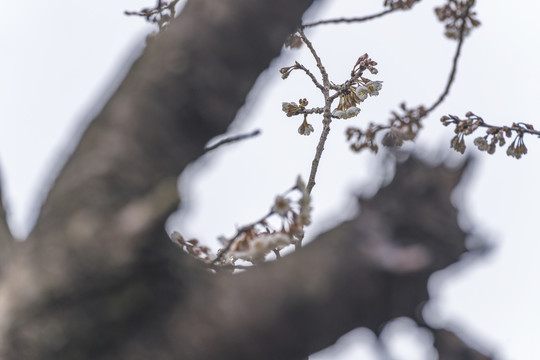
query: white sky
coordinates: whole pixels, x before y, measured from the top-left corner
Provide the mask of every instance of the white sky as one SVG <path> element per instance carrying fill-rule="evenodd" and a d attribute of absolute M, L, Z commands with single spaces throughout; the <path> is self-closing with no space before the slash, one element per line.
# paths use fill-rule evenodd
<path fill-rule="evenodd" d="M 81 2 L 62 0 L 54 3 L 33 0 L 17 3 L 17 16 L 5 16 L 0 27 L 0 162 L 12 228 L 19 236 L 28 233 L 44 190 L 58 167 L 58 156 L 65 156 L 82 129 L 105 100 L 142 47 L 144 35 L 152 29 L 141 19 L 123 16 L 123 11 L 154 5 L 152 0 L 129 0 Z M 432 323 L 461 329 L 503 359 L 539 358 L 540 348 L 536 343 L 540 297 L 540 262 L 536 259 L 540 246 L 537 225 L 539 140 L 527 137 L 528 155 L 519 160 L 507 157 L 501 148 L 494 157 L 472 150 L 477 159 L 467 186 L 460 190 L 460 206 L 463 224 L 496 246 L 488 257 L 436 275 L 431 282 L 434 299 L 427 315 Z M 345 80 L 357 58 L 367 51 L 379 64 L 379 75 L 372 78 L 385 81 L 380 96 L 364 102 L 359 117 L 334 124 L 320 168 L 314 195 L 315 214 L 310 236 L 354 214 L 354 201 L 349 194 L 372 194 L 381 181 L 380 156 L 350 153 L 343 137 L 346 126 L 386 120 L 390 111 L 405 99 L 409 105 L 432 104 L 445 84 L 455 43 L 442 38 L 442 29 L 431 9 L 443 1 L 424 1 L 411 12 L 395 14 L 375 22 L 353 25 L 329 25 L 308 32 L 335 83 Z M 276 70 L 297 60 L 316 70 L 306 50 L 288 51 L 260 78 L 251 96 L 252 100 L 240 113 L 231 134 L 261 128 L 262 136 L 212 153 L 193 166 L 181 180 L 184 212 L 173 217 L 168 227 L 215 245 L 215 236 L 234 233 L 235 226 L 251 222 L 266 213 L 275 195 L 292 186 L 298 173 L 307 176 L 321 126 L 311 119 L 317 133 L 307 138 L 297 134 L 298 119 L 283 116 L 281 102 L 307 97 L 313 106 L 321 102 L 317 93 L 301 73 L 293 73 L 285 83 Z M 533 1 L 479 1 L 477 8 L 482 25 L 465 43 L 456 81 L 448 99 L 428 121 L 414 149 L 432 156 L 449 153 L 453 159 L 459 158 L 447 147 L 453 132 L 439 124 L 439 117 L 447 112 L 461 116 L 470 109 L 490 123 L 505 124 L 520 120 L 538 125 L 534 105 L 540 93 L 539 24 L 537 20 L 540 5 Z M 312 19 L 370 14 L 379 10 L 383 1 L 374 0 L 363 6 L 352 0 L 334 0 L 308 15 Z M 359 329 L 341 341 L 349 344 L 347 352 L 319 354 L 317 360 L 355 358 L 370 352 L 370 335 Z M 394 345 L 400 342 L 428 341 L 423 334 L 412 338 L 390 336 L 394 329 L 408 328 L 411 333 L 417 332 L 409 322 L 399 320 L 389 327 L 387 339 Z M 433 352 L 419 353 L 418 347 L 410 346 L 395 359 L 432 359 Z"/>

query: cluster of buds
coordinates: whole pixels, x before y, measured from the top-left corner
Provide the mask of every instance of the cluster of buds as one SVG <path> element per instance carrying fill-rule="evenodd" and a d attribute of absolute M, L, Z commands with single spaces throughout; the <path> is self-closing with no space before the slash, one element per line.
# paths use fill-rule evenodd
<path fill-rule="evenodd" d="M 299 99 L 299 105 L 294 102 L 283 102 L 282 105 L 282 111 L 286 113 L 287 117 L 290 117 L 301 114 L 305 109 L 308 104 L 308 100 L 304 98 L 303 99 Z"/>
<path fill-rule="evenodd" d="M 518 132 L 518 133 L 511 144 L 507 149 L 507 155 L 520 160 L 521 156 L 527 154 L 527 148 L 524 143 L 523 139 L 524 133 L 522 132 Z"/>
<path fill-rule="evenodd" d="M 374 75 L 378 73 L 378 71 L 375 67 L 377 64 L 377 62 L 373 60 L 369 57 L 367 53 L 363 54 L 365 55 L 360 56 L 355 64 L 351 73 L 351 77 L 354 78 L 359 78 L 364 74 L 362 73 L 366 70 L 370 71 L 370 73 Z"/>
<path fill-rule="evenodd" d="M 474 0 L 447 0 L 447 3 L 441 7 L 434 8 L 436 15 L 441 22 L 445 23 L 445 36 L 451 39 L 458 39 L 462 36 L 467 36 L 473 28 L 480 25 L 480 21 L 476 17 L 476 13 L 469 10 L 474 4 Z"/>
<path fill-rule="evenodd" d="M 415 108 L 408 109 L 405 103 L 401 103 L 400 107 L 404 114 L 400 115 L 393 111 L 392 112 L 393 118 L 390 119 L 390 127 L 388 132 L 384 136 L 382 140 L 382 145 L 389 147 L 398 147 L 402 146 L 404 141 L 414 141 L 419 131 L 422 127 L 421 121 L 427 114 L 425 107 L 421 105 Z"/>
<path fill-rule="evenodd" d="M 466 112 L 466 119 L 461 120 L 457 116 L 451 115 L 446 115 L 441 118 L 441 121 L 444 126 L 448 126 L 450 123 L 455 125 L 454 133 L 457 134 L 452 138 L 451 142 L 451 146 L 454 150 L 463 154 L 466 148 L 464 137 L 471 134 L 479 128 L 483 123 L 483 119 L 477 116 L 471 112 Z"/>
<path fill-rule="evenodd" d="M 304 118 L 303 121 L 298 129 L 298 134 L 309 136 L 314 130 L 313 126 L 307 122 L 307 115 L 310 113 L 322 113 L 323 109 L 317 108 L 307 110 L 306 107 L 308 104 L 308 100 L 304 98 L 299 100 L 299 105 L 294 102 L 282 102 L 282 111 L 285 112 L 288 117 L 290 117 L 301 114 L 304 114 Z"/>
<path fill-rule="evenodd" d="M 282 75 L 283 76 L 281 76 L 283 80 L 287 79 L 290 74 L 293 70 L 300 69 L 301 67 L 301 65 L 296 61 L 295 60 L 295 64 L 291 66 L 285 67 L 284 67 L 279 70 Z"/>
<path fill-rule="evenodd" d="M 355 152 L 359 152 L 364 149 L 368 149 L 374 153 L 377 153 L 379 148 L 375 141 L 376 134 L 385 127 L 378 125 L 373 124 L 375 123 L 370 123 L 367 130 L 363 132 L 360 128 L 351 127 L 347 128 L 346 133 L 347 141 L 350 142 L 350 146 L 351 150 Z"/>
<path fill-rule="evenodd" d="M 400 9 L 404 10 L 412 8 L 416 2 L 420 1 L 418 0 L 385 0 L 384 2 L 384 6 L 388 6 L 392 9 Z"/>
<path fill-rule="evenodd" d="M 462 119 L 453 115 L 446 115 L 441 118 L 441 122 L 446 126 L 454 123 L 456 136 L 451 141 L 451 147 L 460 153 L 464 153 L 466 148 L 464 136 L 471 134 L 480 127 L 486 128 L 486 135 L 474 138 L 474 145 L 481 151 L 485 151 L 490 154 L 494 154 L 497 146 L 502 147 L 507 144 L 505 139 L 515 137 L 506 152 L 508 156 L 514 157 L 519 160 L 522 155 L 527 154 L 527 148 L 524 143 L 523 136 L 527 133 L 540 136 L 540 132 L 536 131 L 532 125 L 523 123 L 513 123 L 511 127 L 505 126 L 495 126 L 486 124 L 482 118 L 469 111 L 465 114 L 466 118 Z"/>
<path fill-rule="evenodd" d="M 377 154 L 379 146 L 376 143 L 376 137 L 378 133 L 384 130 L 388 130 L 383 137 L 381 142 L 383 146 L 390 147 L 398 147 L 403 145 L 404 141 L 413 141 L 422 127 L 421 120 L 427 115 L 427 111 L 422 105 L 415 108 L 407 109 L 405 102 L 399 105 L 405 114 L 402 115 L 392 112 L 393 117 L 389 121 L 389 125 L 377 125 L 371 122 L 365 132 L 357 128 L 351 127 L 346 130 L 347 141 L 350 142 L 350 147 L 353 151 L 358 152 L 364 149 L 368 149 Z"/>
<path fill-rule="evenodd" d="M 194 239 L 186 241 L 178 232 L 171 233 L 171 240 L 178 245 L 186 252 L 197 259 L 215 267 L 235 267 L 238 260 L 248 261 L 254 264 L 262 262 L 269 253 L 274 252 L 276 257 L 280 256 L 280 250 L 290 245 L 299 245 L 304 236 L 304 227 L 311 223 L 311 211 L 310 196 L 303 181 L 299 175 L 295 185 L 283 195 L 277 196 L 269 213 L 261 219 L 256 222 L 241 228 L 232 238 L 220 237 L 219 239 L 224 247 L 216 253 L 211 252 L 209 248 L 200 244 L 198 240 Z M 276 227 L 271 225 L 271 217 L 277 217 L 280 225 Z"/>

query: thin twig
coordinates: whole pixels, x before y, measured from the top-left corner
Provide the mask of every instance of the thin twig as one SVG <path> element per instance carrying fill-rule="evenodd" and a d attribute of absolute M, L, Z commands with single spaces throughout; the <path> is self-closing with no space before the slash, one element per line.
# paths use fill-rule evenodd
<path fill-rule="evenodd" d="M 494 129 L 498 131 L 505 131 L 509 130 L 518 134 L 526 134 L 535 135 L 540 137 L 540 131 L 533 128 L 532 125 L 521 122 L 515 123 L 511 126 L 507 126 L 503 125 L 501 126 L 488 124 L 480 117 L 475 115 L 480 122 L 478 123 L 478 127 L 490 129 Z M 448 120 L 450 124 L 451 123 L 457 125 L 461 122 L 466 120 L 462 120 L 455 116 L 451 116 Z M 518 126 L 520 125 L 525 127 Z"/>
<path fill-rule="evenodd" d="M 322 90 L 325 101 L 323 117 L 323 128 L 312 164 L 310 172 L 310 175 L 306 189 L 309 194 L 315 185 L 316 175 L 326 140 L 330 131 L 330 126 L 332 119 L 330 110 L 332 101 L 329 94 L 329 90 L 331 86 L 327 72 L 323 65 L 321 60 L 312 44 L 306 36 L 302 28 L 301 27 L 298 31 L 302 39 L 314 57 L 318 68 L 322 76 L 324 88 Z"/>
<path fill-rule="evenodd" d="M 323 130 L 316 149 L 316 153 L 312 162 L 309 179 L 306 188 L 307 192 L 311 194 L 311 192 L 317 181 L 315 181 L 318 168 L 321 157 L 324 150 L 324 146 L 330 131 L 331 116 L 330 112 L 325 111 L 324 115 L 323 124 Z"/>
<path fill-rule="evenodd" d="M 313 73 L 311 73 L 311 71 L 304 66 L 298 63 L 296 65 L 297 68 L 302 70 L 310 77 L 312 81 L 315 85 L 318 88 L 323 92 L 324 92 L 324 88 L 318 81 L 315 77 Z"/>
<path fill-rule="evenodd" d="M 460 29 L 458 44 L 456 48 L 455 54 L 453 58 L 452 67 L 447 83 L 443 92 L 439 97 L 437 101 L 430 107 L 426 111 L 425 116 L 426 116 L 441 104 L 449 93 L 452 85 L 454 81 L 457 70 L 458 61 L 461 53 L 462 46 L 464 42 L 466 23 L 465 19 L 469 12 L 470 8 L 475 4 L 473 0 L 468 6 L 463 16 L 463 20 Z"/>
<path fill-rule="evenodd" d="M 303 24 L 304 28 L 327 24 L 351 23 L 356 22 L 362 22 L 378 18 L 398 10 L 398 8 L 394 8 L 392 9 L 388 9 L 378 13 L 362 17 L 348 18 L 342 18 L 323 20 L 307 24 Z"/>
<path fill-rule="evenodd" d="M 215 149 L 225 144 L 227 144 L 239 141 L 253 137 L 257 136 L 261 133 L 260 129 L 258 129 L 250 133 L 229 137 L 220 141 L 213 145 L 205 148 L 204 151 L 206 153 Z"/>
<path fill-rule="evenodd" d="M 329 81 L 329 78 L 325 68 L 323 65 L 321 60 L 314 48 L 313 45 L 306 36 L 304 32 L 302 27 L 301 26 L 298 30 L 300 36 L 310 51 L 316 62 L 318 68 L 321 74 L 323 81 L 324 89 L 323 94 L 325 90 L 326 92 L 327 94 L 331 85 Z"/>

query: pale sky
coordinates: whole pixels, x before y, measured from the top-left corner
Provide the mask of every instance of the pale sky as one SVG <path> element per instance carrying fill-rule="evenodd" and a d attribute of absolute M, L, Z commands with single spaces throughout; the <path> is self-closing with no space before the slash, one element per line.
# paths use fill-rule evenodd
<path fill-rule="evenodd" d="M 32 0 L 17 3 L 17 12 L 25 17 L 6 16 L 0 24 L 0 153 L 0 163 L 6 200 L 11 212 L 10 223 L 14 232 L 22 237 L 29 231 L 44 192 L 58 168 L 59 157 L 65 157 L 82 131 L 144 46 L 144 35 L 153 29 L 141 19 L 122 15 L 124 11 L 155 5 L 153 1 L 133 0 L 78 2 L 63 0 L 54 3 Z M 468 185 L 461 187 L 455 196 L 463 226 L 495 246 L 490 256 L 436 274 L 430 282 L 433 300 L 426 315 L 432 324 L 465 330 L 468 337 L 506 359 L 540 358 L 540 348 L 536 342 L 540 297 L 540 262 L 535 258 L 540 251 L 540 237 L 536 230 L 540 152 L 540 139 L 525 137 L 529 153 L 519 160 L 507 157 L 503 148 L 492 156 L 473 150 L 471 137 L 468 154 L 475 155 L 475 166 L 468 176 Z M 336 84 L 346 79 L 357 58 L 366 52 L 379 63 L 377 79 L 385 82 L 380 95 L 365 102 L 359 117 L 334 123 L 322 162 L 314 195 L 314 222 L 309 237 L 354 214 L 355 199 L 350 194 L 373 194 L 381 180 L 380 155 L 350 153 L 343 134 L 348 125 L 362 126 L 370 121 L 384 121 L 403 99 L 410 105 L 430 104 L 438 97 L 449 72 L 455 43 L 442 37 L 442 26 L 436 21 L 432 8 L 443 1 L 425 1 L 409 12 L 395 14 L 374 22 L 352 25 L 328 25 L 307 32 Z M 190 168 L 180 180 L 184 209 L 172 217 L 168 227 L 216 247 L 215 237 L 232 234 L 236 226 L 249 223 L 266 213 L 275 196 L 291 186 L 299 173 L 307 177 L 321 125 L 312 120 L 316 133 L 307 138 L 296 134 L 300 122 L 281 113 L 281 102 L 307 97 L 314 106 L 322 101 L 302 73 L 294 73 L 284 82 L 277 70 L 297 60 L 316 71 L 306 50 L 288 51 L 261 77 L 251 95 L 251 101 L 240 112 L 229 132 L 237 133 L 259 128 L 264 132 L 258 137 L 210 154 Z M 454 162 L 462 158 L 448 147 L 453 131 L 440 125 L 439 116 L 449 113 L 461 116 L 470 109 L 490 123 L 510 125 L 513 121 L 529 122 L 539 128 L 534 106 L 540 94 L 540 48 L 538 15 L 540 5 L 533 1 L 478 1 L 477 11 L 482 24 L 465 43 L 456 81 L 446 102 L 428 120 L 413 150 L 434 157 L 448 154 Z M 390 325 L 384 337 L 398 350 L 395 359 L 433 359 L 434 353 L 413 345 L 430 340 L 404 319 Z M 332 0 L 307 15 L 311 19 L 370 14 L 379 10 L 384 1 L 374 0 L 365 5 L 353 0 Z M 317 354 L 316 359 L 357 359 L 372 352 L 369 331 L 357 330 L 341 340 L 344 350 Z M 408 336 L 391 335 L 404 327 Z"/>

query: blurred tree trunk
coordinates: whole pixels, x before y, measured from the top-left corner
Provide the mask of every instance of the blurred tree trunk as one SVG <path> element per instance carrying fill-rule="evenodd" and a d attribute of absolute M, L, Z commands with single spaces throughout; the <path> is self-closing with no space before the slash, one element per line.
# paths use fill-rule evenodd
<path fill-rule="evenodd" d="M 428 299 L 426 282 L 431 273 L 452 263 L 466 250 L 463 244 L 465 235 L 457 226 L 455 210 L 447 199 L 460 175 L 439 167 L 430 171 L 414 160 L 404 167 L 418 182 L 391 186 L 372 201 L 364 201 L 361 216 L 334 229 L 295 254 L 238 275 L 212 274 L 173 245 L 164 231 L 164 221 L 178 205 L 176 178 L 190 162 L 201 156 L 208 140 L 226 130 L 256 79 L 274 57 L 278 56 L 285 37 L 293 32 L 311 1 L 257 0 L 190 0 L 179 18 L 145 50 L 115 94 L 86 131 L 77 148 L 56 181 L 44 205 L 36 226 L 26 243 L 12 243 L 4 222 L 0 222 L 0 359 L 165 359 L 298 359 L 332 344 L 339 336 L 356 327 L 365 326 L 377 331 L 385 322 L 397 316 L 416 316 L 419 305 Z"/>

